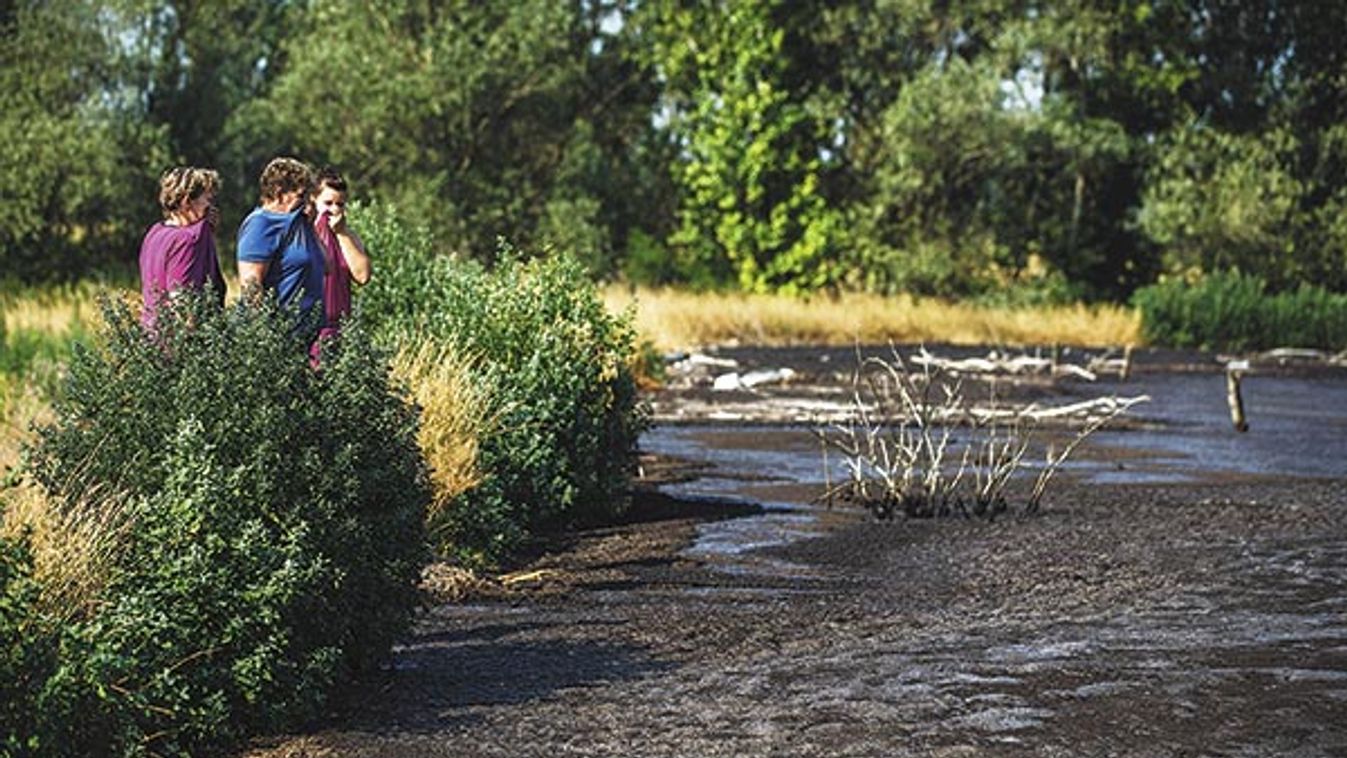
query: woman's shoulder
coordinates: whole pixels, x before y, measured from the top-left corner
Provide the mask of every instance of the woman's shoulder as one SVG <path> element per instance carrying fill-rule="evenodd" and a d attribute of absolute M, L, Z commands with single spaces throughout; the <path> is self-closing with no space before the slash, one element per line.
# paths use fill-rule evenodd
<path fill-rule="evenodd" d="M 258 205 L 244 219 L 240 225 L 239 236 L 244 237 L 252 236 L 269 237 L 282 235 L 288 230 L 292 222 L 291 214 L 280 214 L 268 211 Z"/>
<path fill-rule="evenodd" d="M 171 224 L 161 220 L 148 227 L 143 238 L 143 244 L 168 245 L 176 242 L 196 240 L 200 237 L 205 227 L 204 221 L 184 226 Z"/>

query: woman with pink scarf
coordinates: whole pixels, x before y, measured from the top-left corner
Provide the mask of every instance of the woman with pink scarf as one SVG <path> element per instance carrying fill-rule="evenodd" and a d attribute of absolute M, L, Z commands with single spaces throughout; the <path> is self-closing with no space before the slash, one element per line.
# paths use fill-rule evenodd
<path fill-rule="evenodd" d="M 346 218 L 347 183 L 335 169 L 328 167 L 318 172 L 313 208 L 315 214 L 314 228 L 327 260 L 323 297 L 325 317 L 318 341 L 333 337 L 339 332 L 341 322 L 351 311 L 351 282 L 362 285 L 370 279 L 371 265 L 363 240 L 348 226 Z"/>

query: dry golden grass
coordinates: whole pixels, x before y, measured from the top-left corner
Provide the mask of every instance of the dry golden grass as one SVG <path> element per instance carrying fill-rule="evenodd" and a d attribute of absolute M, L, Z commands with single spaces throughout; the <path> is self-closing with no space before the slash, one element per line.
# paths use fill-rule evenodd
<path fill-rule="evenodd" d="M 95 323 L 99 317 L 95 291 L 91 286 L 57 287 L 0 293 L 0 301 L 3 305 L 0 318 L 0 351 L 10 349 L 17 334 L 25 333 L 40 335 L 41 340 L 56 343 L 69 339 L 76 333 Z M 49 419 L 50 410 L 29 383 L 39 374 L 59 370 L 58 366 L 43 364 L 29 367 L 26 374 L 8 375 L 0 372 L 0 472 L 17 464 L 20 446 L 27 436 L 29 427 L 33 422 Z"/>
<path fill-rule="evenodd" d="M 433 493 L 428 516 L 428 525 L 433 535 L 436 531 L 436 525 L 457 496 L 477 485 L 483 475 L 478 466 L 479 439 L 488 432 L 492 421 L 487 415 L 486 389 L 473 384 L 467 359 L 448 347 L 426 340 L 400 348 L 392 363 L 393 378 L 404 385 L 421 413 L 418 443 L 429 466 Z"/>
<path fill-rule="evenodd" d="M 458 603 L 469 599 L 502 595 L 502 590 L 499 582 L 466 568 L 441 561 L 436 561 L 423 568 L 420 584 L 420 589 L 438 601 Z"/>
<path fill-rule="evenodd" d="M 1059 344 L 1085 346 L 1140 345 L 1140 315 L 1134 310 L 1119 306 L 1069 306 L 1014 308 L 992 308 L 939 300 L 854 294 L 805 300 L 771 295 L 702 294 L 672 289 L 641 289 L 634 292 L 614 284 L 603 291 L 606 304 L 616 312 L 636 303 L 636 328 L 659 349 L 687 348 L 715 344 L 787 345 L 794 344 L 914 343 L 919 342 L 1002 345 Z"/>
<path fill-rule="evenodd" d="M 265 744 L 259 744 L 242 754 L 241 758 L 334 758 L 339 754 L 333 749 L 321 744 L 320 738 L 309 736 L 273 738 L 265 740 Z"/>
<path fill-rule="evenodd" d="M 44 489 L 29 481 L 0 490 L 0 532 L 8 537 L 27 534 L 33 554 L 35 576 L 41 588 L 41 602 L 47 615 L 58 620 L 72 619 L 92 612 L 110 576 L 110 567 L 129 524 L 129 513 L 121 497 L 109 492 L 92 493 L 82 501 L 58 509 Z M 4 293 L 0 347 L 10 347 L 7 340 L 18 334 L 37 335 L 44 342 L 60 343 L 92 328 L 99 320 L 98 292 L 104 291 L 115 296 L 132 296 L 126 289 L 85 284 Z M 0 387 L 0 473 L 19 465 L 22 447 L 31 440 L 34 426 L 53 421 L 53 409 L 30 382 L 43 373 L 60 370 L 45 359 L 29 367 L 27 374 L 8 378 L 17 384 Z M 8 380 L 0 375 L 0 386 Z"/>
<path fill-rule="evenodd" d="M 67 508 L 55 508 L 50 497 L 36 484 L 25 482 L 0 494 L 3 499 L 4 511 L 0 532 L 11 538 L 26 532 L 29 536 L 34 565 L 34 576 L 40 587 L 40 599 L 46 616 L 59 620 L 70 620 L 88 615 L 95 609 L 112 574 L 112 566 L 131 524 L 130 510 L 121 496 L 108 492 L 95 493 Z"/>
<path fill-rule="evenodd" d="M 3 301 L 4 334 L 22 331 L 34 332 L 55 338 L 65 338 L 83 327 L 93 326 L 99 320 L 98 293 L 104 292 L 112 295 L 130 297 L 136 294 L 124 288 L 86 284 L 73 286 L 39 288 L 4 294 Z"/>
<path fill-rule="evenodd" d="M 64 508 L 57 508 L 48 494 L 35 483 L 26 481 L 0 491 L 0 534 L 10 538 L 27 533 L 33 553 L 34 575 L 41 588 L 41 601 L 48 616 L 58 620 L 74 619 L 92 612 L 110 576 L 110 568 L 130 524 L 130 517 L 123 498 L 112 492 L 96 492 Z M 28 392 L 12 404 L 0 430 L 0 471 L 18 464 L 21 447 L 31 440 L 34 426 L 52 421 L 52 408 Z"/>
<path fill-rule="evenodd" d="M 23 388 L 3 409 L 4 413 L 0 417 L 0 473 L 18 465 L 23 445 L 31 441 L 34 426 L 49 423 L 54 420 L 54 412 L 49 403 L 39 398 L 37 393 L 30 388 Z"/>

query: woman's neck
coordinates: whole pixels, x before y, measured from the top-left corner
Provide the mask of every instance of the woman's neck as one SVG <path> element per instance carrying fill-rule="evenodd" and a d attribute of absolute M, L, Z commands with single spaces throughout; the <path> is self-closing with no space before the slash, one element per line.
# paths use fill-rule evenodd
<path fill-rule="evenodd" d="M 164 223 L 169 226 L 178 227 L 182 227 L 190 225 L 193 221 L 185 214 L 173 212 L 169 214 L 165 219 Z"/>

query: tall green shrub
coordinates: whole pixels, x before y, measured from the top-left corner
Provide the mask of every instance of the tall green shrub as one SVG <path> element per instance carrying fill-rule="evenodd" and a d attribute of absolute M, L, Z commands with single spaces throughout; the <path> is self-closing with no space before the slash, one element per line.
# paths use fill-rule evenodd
<path fill-rule="evenodd" d="M 76 351 L 56 424 L 44 430 L 32 454 L 31 471 L 52 495 L 54 507 L 68 507 L 93 490 L 112 488 L 127 493 L 132 519 L 96 612 L 65 630 L 59 669 L 45 690 L 42 714 L 44 746 L 57 755 L 200 753 L 249 734 L 283 728 L 318 714 L 337 686 L 378 661 L 408 625 L 417 600 L 416 581 L 425 556 L 422 521 L 428 492 L 425 469 L 415 442 L 416 415 L 390 388 L 385 360 L 357 321 L 325 353 L 321 372 L 311 369 L 305 349 L 289 335 L 285 314 L 254 308 L 219 310 L 206 299 L 184 298 L 161 316 L 159 338 L 149 339 L 125 304 L 105 308 L 106 329 L 98 346 Z"/>
<path fill-rule="evenodd" d="M 385 335 L 440 340 L 472 359 L 470 369 L 486 390 L 494 432 L 480 442 L 480 467 L 485 479 L 433 526 L 441 547 L 466 559 L 490 563 L 521 545 L 537 528 L 609 515 L 624 507 L 637 438 L 647 421 L 628 362 L 635 352 L 635 332 L 629 317 L 609 314 L 582 264 L 564 252 L 526 260 L 504 243 L 495 269 L 434 255 L 430 237 L 413 226 L 400 223 L 391 209 L 375 207 L 362 215 L 361 233 L 379 256 L 379 273 L 362 295 L 361 307 Z"/>

